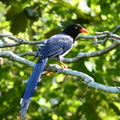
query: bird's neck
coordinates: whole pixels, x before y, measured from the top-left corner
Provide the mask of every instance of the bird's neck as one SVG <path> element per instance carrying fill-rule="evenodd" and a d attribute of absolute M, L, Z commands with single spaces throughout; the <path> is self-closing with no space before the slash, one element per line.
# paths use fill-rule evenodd
<path fill-rule="evenodd" d="M 61 32 L 64 34 L 66 34 L 70 36 L 75 40 L 77 36 L 79 33 L 75 33 L 72 31 L 65 31 L 65 30 Z"/>

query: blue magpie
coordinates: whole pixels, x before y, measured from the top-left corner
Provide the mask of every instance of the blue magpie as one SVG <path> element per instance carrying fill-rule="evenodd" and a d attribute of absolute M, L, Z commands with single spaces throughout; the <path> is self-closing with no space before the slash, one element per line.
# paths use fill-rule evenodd
<path fill-rule="evenodd" d="M 66 28 L 60 33 L 52 36 L 43 43 L 40 46 L 36 54 L 36 57 L 39 57 L 37 62 L 33 70 L 28 82 L 24 93 L 22 99 L 21 97 L 21 102 L 20 115 L 22 119 L 23 120 L 25 116 L 31 100 L 31 98 L 38 83 L 39 82 L 45 67 L 48 60 L 48 59 L 53 58 L 57 58 L 64 68 L 67 68 L 65 64 L 60 60 L 61 57 L 65 55 L 70 51 L 73 46 L 75 41 L 76 41 L 76 36 L 80 33 L 88 33 L 88 31 L 79 24 L 73 24 L 71 25 L 70 25 Z"/>

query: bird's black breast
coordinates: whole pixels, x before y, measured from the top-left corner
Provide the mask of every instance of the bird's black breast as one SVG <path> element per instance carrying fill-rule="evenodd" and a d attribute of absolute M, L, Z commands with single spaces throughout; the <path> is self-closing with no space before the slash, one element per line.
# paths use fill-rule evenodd
<path fill-rule="evenodd" d="M 37 56 L 39 56 L 41 60 L 47 58 L 59 57 L 59 56 L 63 55 L 72 48 L 73 44 L 73 38 L 68 35 L 62 34 L 59 34 L 55 35 L 51 37 L 42 44 L 40 46 L 37 52 Z"/>

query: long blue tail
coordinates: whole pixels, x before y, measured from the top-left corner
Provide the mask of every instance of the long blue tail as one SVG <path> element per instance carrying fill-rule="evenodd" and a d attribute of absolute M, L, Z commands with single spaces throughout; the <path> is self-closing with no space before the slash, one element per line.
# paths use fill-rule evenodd
<path fill-rule="evenodd" d="M 29 106 L 29 104 L 31 100 L 31 98 L 34 92 L 35 88 L 36 88 L 39 81 L 41 77 L 43 71 L 48 60 L 48 58 L 46 58 L 42 60 L 39 59 L 34 68 L 31 75 L 26 87 L 23 97 L 21 99 L 21 104 L 20 102 L 21 106 L 20 111 L 20 115 L 22 118 L 22 120 L 24 120 L 24 118 L 26 114 L 27 110 Z"/>

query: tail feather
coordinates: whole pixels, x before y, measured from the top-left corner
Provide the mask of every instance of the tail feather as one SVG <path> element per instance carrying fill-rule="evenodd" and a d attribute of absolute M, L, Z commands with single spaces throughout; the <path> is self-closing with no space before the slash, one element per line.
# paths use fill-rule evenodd
<path fill-rule="evenodd" d="M 36 88 L 39 81 L 41 77 L 43 71 L 48 60 L 48 58 L 46 58 L 42 60 L 39 59 L 34 68 L 31 75 L 27 85 L 23 96 L 20 103 L 21 105 L 20 111 L 20 115 L 22 118 L 22 120 L 24 120 L 24 116 L 26 115 L 27 110 L 29 106 L 29 104 L 31 100 L 31 98 L 34 92 L 35 88 Z"/>

